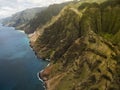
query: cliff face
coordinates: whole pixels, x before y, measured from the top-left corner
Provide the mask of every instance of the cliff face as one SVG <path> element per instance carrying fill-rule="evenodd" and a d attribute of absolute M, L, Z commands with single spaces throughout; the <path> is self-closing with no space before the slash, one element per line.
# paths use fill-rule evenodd
<path fill-rule="evenodd" d="M 31 34 L 35 32 L 33 31 L 36 31 L 38 27 L 41 27 L 46 23 L 52 19 L 50 18 L 52 18 L 57 15 L 58 15 L 58 14 L 61 10 L 62 9 L 63 9 L 65 5 L 69 4 L 71 2 L 67 2 L 59 4 L 54 4 L 47 7 L 35 8 L 29 9 L 19 12 L 15 14 L 11 17 L 6 18 L 2 20 L 2 23 L 7 26 L 11 26 L 16 28 L 17 29 L 23 30 L 26 32 L 24 33 Z"/>
<path fill-rule="evenodd" d="M 10 17 L 3 19 L 2 22 L 4 25 L 9 26 L 16 27 L 16 29 L 23 29 L 27 23 L 35 17 L 37 13 L 39 13 L 47 7 L 40 7 L 42 8 L 37 8 L 27 9 L 22 11 L 15 14 Z"/>
<path fill-rule="evenodd" d="M 48 67 L 40 74 L 45 81 L 47 85 L 47 89 L 50 90 L 120 90 L 120 45 L 119 47 L 120 35 L 120 1 L 118 0 L 107 0 L 109 1 L 102 0 L 98 3 L 99 0 L 89 1 L 90 0 L 86 0 L 75 4 L 70 5 L 64 8 L 59 15 L 52 20 L 52 22 L 43 29 L 43 33 L 39 35 L 39 36 L 33 45 L 33 46 L 36 51 L 38 56 L 42 58 L 47 58 L 51 59 L 50 66 Z"/>
<path fill-rule="evenodd" d="M 33 33 L 35 31 L 37 31 L 35 30 L 39 27 L 41 27 L 46 23 L 52 19 L 50 18 L 52 18 L 57 15 L 58 15 L 59 12 L 63 9 L 65 5 L 69 4 L 71 2 L 65 2 L 67 3 L 55 4 L 51 5 L 46 8 L 46 9 L 39 13 L 37 13 L 35 17 L 33 18 L 35 19 L 29 20 L 31 21 L 27 23 L 25 27 L 26 34 L 27 33 Z"/>

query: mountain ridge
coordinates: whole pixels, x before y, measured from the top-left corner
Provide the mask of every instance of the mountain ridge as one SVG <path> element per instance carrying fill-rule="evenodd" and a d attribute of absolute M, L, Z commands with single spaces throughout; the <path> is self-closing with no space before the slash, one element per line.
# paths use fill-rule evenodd
<path fill-rule="evenodd" d="M 45 81 L 47 89 L 50 90 L 118 90 L 120 89 L 119 84 L 120 84 L 119 79 L 120 71 L 119 73 L 120 67 L 119 68 L 120 52 L 120 47 L 118 43 L 114 43 L 114 38 L 112 41 L 112 37 L 117 37 L 119 42 L 119 34 L 120 23 L 119 19 L 120 13 L 119 14 L 120 8 L 120 1 L 118 0 L 109 0 L 105 1 L 103 0 L 103 2 L 99 3 L 95 2 L 91 3 L 87 2 L 87 3 L 83 1 L 81 4 L 81 2 L 71 5 L 69 5 L 63 9 L 59 15 L 58 19 L 46 27 L 44 28 L 43 33 L 39 35 L 35 42 L 33 43 L 33 47 L 39 57 L 45 59 L 50 59 L 50 66 L 46 68 L 43 72 L 40 73 L 40 77 Z M 109 18 L 112 17 L 111 19 Z M 111 28 L 112 25 L 112 30 Z"/>
<path fill-rule="evenodd" d="M 10 17 L 3 19 L 2 22 L 4 25 L 9 26 L 16 27 L 14 28 L 19 29 L 25 31 L 26 34 L 31 34 L 35 32 L 38 27 L 42 27 L 43 25 L 49 21 L 50 21 L 50 19 L 58 14 L 64 6 L 72 2 L 63 2 L 65 3 L 55 4 L 50 5 L 47 7 L 42 7 L 27 9 L 22 11 L 15 14 Z"/>
<path fill-rule="evenodd" d="M 35 8 L 27 9 L 12 15 L 11 17 L 6 18 L 2 20 L 2 24 L 7 26 L 11 26 L 16 28 L 17 29 L 22 29 L 26 23 L 27 23 L 32 19 L 36 16 L 35 15 L 45 9 L 47 7 L 40 7 L 36 8 L 38 7 Z"/>
<path fill-rule="evenodd" d="M 35 51 L 38 57 L 46 60 L 50 60 L 50 65 L 43 71 L 39 73 L 40 78 L 44 80 L 47 90 L 120 90 L 120 34 L 120 1 L 118 0 L 81 0 L 79 1 L 71 2 L 71 3 L 63 5 L 58 11 L 49 16 L 50 17 L 46 20 L 42 19 L 44 23 L 38 22 L 40 21 L 42 16 L 47 15 L 46 12 L 49 13 L 48 11 L 43 11 L 43 14 L 36 16 L 36 19 L 31 20 L 33 21 L 28 22 L 28 27 L 27 26 L 27 25 L 23 28 L 27 28 L 27 33 L 35 32 L 29 35 L 29 36 L 31 40 L 31 45 L 32 47 Z M 28 28 L 31 28 L 29 32 Z M 30 24 L 31 27 L 29 27 Z M 53 18 L 51 17 L 54 16 Z"/>

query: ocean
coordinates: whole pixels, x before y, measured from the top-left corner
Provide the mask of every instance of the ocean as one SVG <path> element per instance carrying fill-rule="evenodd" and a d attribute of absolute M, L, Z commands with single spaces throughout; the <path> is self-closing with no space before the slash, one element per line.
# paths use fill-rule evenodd
<path fill-rule="evenodd" d="M 45 90 L 45 88 L 43 86 L 43 82 L 42 82 L 38 79 L 37 74 L 39 71 L 43 69 L 47 66 L 48 62 L 37 58 L 35 54 L 31 48 L 29 44 L 29 40 L 26 34 L 18 30 L 15 30 L 15 28 L 11 27 L 2 26 L 2 24 L 0 24 L 0 90 Z"/>

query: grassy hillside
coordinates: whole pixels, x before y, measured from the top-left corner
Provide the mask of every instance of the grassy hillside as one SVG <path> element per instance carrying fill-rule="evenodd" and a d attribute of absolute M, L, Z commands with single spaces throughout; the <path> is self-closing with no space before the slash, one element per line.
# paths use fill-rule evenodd
<path fill-rule="evenodd" d="M 51 23 L 44 28 L 44 32 L 40 35 L 36 41 L 33 46 L 36 51 L 38 56 L 44 59 L 48 58 L 48 59 L 52 60 L 50 62 L 50 66 L 48 67 L 40 74 L 43 79 L 45 82 L 48 90 L 120 90 L 120 45 L 119 47 L 120 39 L 120 1 L 118 0 L 87 0 L 83 1 L 83 0 L 82 1 L 75 4 L 75 3 L 68 6 L 64 8 L 58 16 L 53 19 L 55 20 L 51 20 Z"/>

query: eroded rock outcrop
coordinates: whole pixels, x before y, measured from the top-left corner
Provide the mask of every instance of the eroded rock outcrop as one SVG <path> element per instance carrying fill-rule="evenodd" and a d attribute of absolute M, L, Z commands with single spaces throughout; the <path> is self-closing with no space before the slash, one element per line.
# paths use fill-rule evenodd
<path fill-rule="evenodd" d="M 102 2 L 97 3 L 98 0 L 91 2 L 93 1 L 85 0 L 87 1 L 82 1 L 76 4 L 69 5 L 62 10 L 60 14 L 56 17 L 55 16 L 55 20 L 45 27 L 42 34 L 38 37 L 33 46 L 39 57 L 43 58 L 47 58 L 51 59 L 50 66 L 45 69 L 41 75 L 41 76 L 45 78 L 45 82 L 48 90 L 120 90 L 120 59 L 119 40 L 116 40 L 119 42 L 114 42 L 115 38 L 112 37 L 117 37 L 117 39 L 119 39 L 117 34 L 119 33 L 120 27 L 120 12 L 120 1 L 118 0 L 110 0 Z"/>

